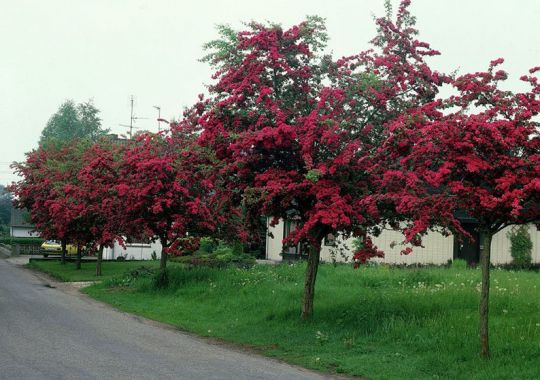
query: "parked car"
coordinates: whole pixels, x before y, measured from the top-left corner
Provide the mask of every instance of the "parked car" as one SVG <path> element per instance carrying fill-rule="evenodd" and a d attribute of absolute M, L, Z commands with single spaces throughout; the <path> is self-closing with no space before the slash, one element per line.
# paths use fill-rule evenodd
<path fill-rule="evenodd" d="M 50 255 L 61 255 L 62 248 L 61 247 L 61 243 L 55 240 L 48 240 L 41 244 L 40 252 L 44 255 L 42 256 L 47 257 Z M 68 255 L 77 255 L 77 247 L 71 244 L 67 244 L 66 249 Z"/>

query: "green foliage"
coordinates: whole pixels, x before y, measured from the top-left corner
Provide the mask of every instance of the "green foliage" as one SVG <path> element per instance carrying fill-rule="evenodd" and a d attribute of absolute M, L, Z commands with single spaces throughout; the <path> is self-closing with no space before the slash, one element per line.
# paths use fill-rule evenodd
<path fill-rule="evenodd" d="M 41 245 L 44 241 L 44 239 L 33 237 L 4 237 L 0 238 L 0 243 L 10 245 L 18 244 L 21 245 Z"/>
<path fill-rule="evenodd" d="M 12 208 L 12 196 L 11 194 L 4 185 L 0 185 L 0 226 L 2 225 L 6 226 L 10 225 L 11 212 Z"/>
<path fill-rule="evenodd" d="M 209 254 L 196 253 L 195 255 L 179 256 L 171 258 L 170 261 L 196 267 L 200 266 L 204 267 L 223 268 L 232 266 L 233 267 L 239 267 L 243 268 L 250 267 L 256 264 L 256 260 L 251 255 L 245 254 L 235 254 L 231 248 L 221 248 Z"/>
<path fill-rule="evenodd" d="M 68 100 L 61 105 L 56 113 L 52 115 L 42 132 L 39 143 L 40 146 L 57 145 L 62 145 L 77 139 L 87 139 L 95 142 L 101 136 L 103 136 L 109 131 L 102 129 L 101 120 L 99 117 L 99 111 L 93 104 L 91 100 L 84 103 L 77 104 L 72 100 Z"/>
<path fill-rule="evenodd" d="M 452 268 L 459 269 L 466 269 L 468 266 L 467 261 L 463 259 L 456 259 L 452 261 L 451 266 Z"/>
<path fill-rule="evenodd" d="M 357 237 L 353 239 L 352 244 L 353 252 L 356 252 L 364 248 L 363 238 L 359 237 Z"/>
<path fill-rule="evenodd" d="M 321 172 L 319 170 L 315 169 L 312 169 L 308 171 L 305 176 L 307 180 L 308 180 L 315 183 L 318 181 L 321 176 Z"/>
<path fill-rule="evenodd" d="M 168 287 L 169 283 L 169 272 L 167 268 L 163 268 L 165 269 L 160 269 L 152 278 L 152 287 L 156 289 L 164 289 Z"/>
<path fill-rule="evenodd" d="M 219 35 L 219 38 L 208 42 L 203 45 L 203 49 L 209 53 L 199 60 L 202 62 L 207 62 L 212 66 L 218 68 L 223 68 L 228 66 L 229 64 L 236 65 L 240 64 L 242 60 L 242 56 L 238 54 L 236 48 L 238 40 L 237 33 L 230 25 L 222 24 L 215 26 Z"/>
<path fill-rule="evenodd" d="M 96 277 L 96 267 L 95 262 L 83 262 L 80 270 L 76 270 L 75 263 L 69 262 L 62 266 L 59 260 L 49 260 L 45 261 L 37 260 L 32 260 L 28 265 L 30 268 L 47 273 L 61 281 L 94 281 L 92 280 L 106 281 L 115 278 L 115 286 L 120 286 L 121 283 L 132 283 L 137 279 L 145 277 L 150 277 L 154 272 L 158 270 L 159 262 L 147 261 L 142 266 L 140 261 L 125 261 L 121 262 L 113 261 L 102 261 L 102 276 Z"/>
<path fill-rule="evenodd" d="M 492 360 L 481 360 L 477 354 L 478 298 L 477 287 L 480 281 L 480 271 L 475 269 L 441 268 L 406 269 L 372 266 L 355 270 L 346 265 L 321 265 L 319 269 L 316 305 L 313 318 L 308 323 L 298 320 L 300 309 L 297 300 L 302 294 L 302 279 L 306 264 L 299 263 L 292 265 L 258 265 L 249 269 L 170 266 L 168 289 L 153 289 L 149 277 L 139 277 L 127 288 L 98 285 L 82 290 L 91 296 L 121 309 L 176 326 L 181 329 L 254 348 L 267 355 L 310 368 L 333 373 L 338 372 L 370 379 L 530 379 L 537 378 L 540 334 L 540 289 L 538 285 L 538 273 L 497 270 L 492 271 L 491 322 Z"/>
<path fill-rule="evenodd" d="M 200 243 L 199 252 L 205 254 L 212 253 L 218 246 L 218 241 L 209 237 L 205 237 L 201 238 Z"/>
<path fill-rule="evenodd" d="M 519 268 L 530 268 L 532 261 L 532 253 L 533 245 L 529 231 L 528 225 L 522 225 L 517 227 L 512 228 L 507 234 L 511 244 L 510 252 L 512 257 L 512 264 Z"/>
<path fill-rule="evenodd" d="M 256 262 L 253 256 L 244 253 L 244 246 L 241 241 L 236 241 L 227 243 L 223 241 L 204 236 L 200 241 L 200 245 L 198 250 L 192 254 L 173 257 L 170 260 L 174 262 L 185 264 L 192 266 L 225 267 L 229 266 L 248 267 L 255 265 Z"/>
<path fill-rule="evenodd" d="M 10 234 L 10 227 L 7 225 L 0 224 L 0 238 L 4 237 L 8 237 Z"/>

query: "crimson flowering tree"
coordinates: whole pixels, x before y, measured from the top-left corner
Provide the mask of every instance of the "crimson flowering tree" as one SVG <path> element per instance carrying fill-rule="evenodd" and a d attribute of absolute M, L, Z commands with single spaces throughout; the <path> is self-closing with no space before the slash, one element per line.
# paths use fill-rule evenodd
<path fill-rule="evenodd" d="M 52 216 L 46 204 L 47 201 L 54 197 L 55 190 L 53 186 L 54 179 L 51 163 L 55 161 L 55 157 L 62 155 L 62 151 L 55 149 L 46 150 L 42 148 L 26 153 L 26 159 L 24 162 L 16 163 L 12 166 L 14 170 L 22 179 L 19 181 L 10 185 L 9 190 L 14 196 L 13 200 L 15 207 L 29 210 L 32 223 L 35 225 L 41 237 L 47 239 L 61 239 L 63 248 L 62 253 L 62 263 L 64 262 L 66 245 L 65 238 L 56 230 Z"/>
<path fill-rule="evenodd" d="M 459 209 L 477 221 L 476 228 L 483 238 L 481 254 L 482 282 L 480 308 L 481 356 L 489 357 L 488 331 L 490 243 L 494 234 L 509 225 L 540 221 L 540 141 L 537 118 L 540 111 L 540 87 L 535 76 L 522 76 L 522 80 L 530 84 L 531 88 L 528 92 L 516 93 L 501 89 L 501 83 L 507 79 L 507 73 L 497 68 L 504 60 L 492 61 L 488 71 L 459 76 L 451 82 L 456 94 L 445 99 L 435 101 L 412 110 L 392 121 L 385 142 L 378 151 L 377 164 L 370 168 L 378 180 L 376 187 L 379 194 L 372 196 L 379 202 L 390 202 L 398 213 L 409 216 L 410 222 L 405 232 L 408 240 L 415 240 L 430 227 L 437 226 L 467 235 L 455 214 Z M 531 75 L 540 68 L 530 70 Z"/>
<path fill-rule="evenodd" d="M 280 218 L 297 220 L 299 226 L 283 243 L 288 244 L 306 243 L 309 247 L 301 318 L 308 318 L 313 312 L 314 290 L 322 240 L 328 233 L 361 236 L 391 214 L 379 211 L 377 203 L 368 204 L 360 201 L 372 191 L 367 171 L 370 166 L 370 155 L 380 142 L 380 133 L 385 123 L 410 108 L 432 100 L 438 88 L 447 78 L 431 70 L 424 61 L 424 56 L 439 54 L 426 44 L 416 40 L 413 19 L 407 10 L 408 1 L 401 3 L 395 23 L 389 17 L 378 19 L 379 35 L 374 41 L 375 49 L 333 62 L 331 58 L 319 54 L 327 39 L 323 21 L 315 16 L 287 30 L 275 25 L 248 24 L 249 29 L 237 34 L 226 28 L 220 29 L 223 39 L 206 45 L 213 51 L 206 58 L 216 69 L 214 76 L 216 82 L 210 88 L 212 102 L 199 121 L 203 129 L 201 144 L 215 150 L 217 157 L 225 163 L 221 172 L 229 175 L 224 191 L 235 202 L 242 205 L 251 221 L 263 215 L 272 217 L 272 224 Z M 358 252 L 360 258 L 381 254 L 371 245 Z"/>
<path fill-rule="evenodd" d="M 62 243 L 63 259 L 67 242 L 75 244 L 79 247 L 77 266 L 80 270 L 80 246 L 88 242 L 88 231 L 79 221 L 79 215 L 83 207 L 70 195 L 77 182 L 77 175 L 81 167 L 81 155 L 88 146 L 86 141 L 74 141 L 71 145 L 42 147 L 27 154 L 27 161 L 14 165 L 15 171 L 24 178 L 11 186 L 11 190 L 15 195 L 16 206 L 26 208 L 30 211 L 31 219 L 42 237 L 49 239 L 60 239 Z"/>
<path fill-rule="evenodd" d="M 85 210 L 88 205 L 81 200 L 80 195 L 81 184 L 78 177 L 83 165 L 83 158 L 84 154 L 89 148 L 91 144 L 88 140 L 73 141 L 62 149 L 62 155 L 57 157 L 51 176 L 54 180 L 53 185 L 54 192 L 51 196 L 45 203 L 52 218 L 52 224 L 62 240 L 62 238 L 77 246 L 77 254 L 76 269 L 81 269 L 81 250 L 85 247 L 89 247 L 95 238 L 91 229 L 93 221 L 85 217 Z"/>
<path fill-rule="evenodd" d="M 174 253 L 178 246 L 187 235 L 194 235 L 215 230 L 216 224 L 211 204 L 208 200 L 212 192 L 212 182 L 206 178 L 207 166 L 203 151 L 194 145 L 196 134 L 191 128 L 189 122 L 171 124 L 171 131 L 167 134 L 143 134 L 125 150 L 119 173 L 119 181 L 116 188 L 123 204 L 122 217 L 130 235 L 137 237 L 145 236 L 159 239 L 162 246 L 160 267 L 165 270 L 168 253 Z"/>
<path fill-rule="evenodd" d="M 83 165 L 77 176 L 77 185 L 70 187 L 69 192 L 77 206 L 81 206 L 78 218 L 78 223 L 84 223 L 89 233 L 89 245 L 98 252 L 96 270 L 96 275 L 100 276 L 102 272 L 101 266 L 104 247 L 112 247 L 115 241 L 123 243 L 123 233 L 127 228 L 125 222 L 121 217 L 124 206 L 115 187 L 118 183 L 118 166 L 124 147 L 116 144 L 108 139 L 103 139 L 88 148 L 82 156 Z"/>

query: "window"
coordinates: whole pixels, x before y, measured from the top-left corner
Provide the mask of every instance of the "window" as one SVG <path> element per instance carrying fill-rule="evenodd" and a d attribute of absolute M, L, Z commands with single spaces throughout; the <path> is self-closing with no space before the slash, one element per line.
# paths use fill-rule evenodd
<path fill-rule="evenodd" d="M 304 254 L 301 244 L 300 243 L 294 246 L 284 246 L 283 249 L 283 254 L 288 255 L 300 255 Z M 289 220 L 284 221 L 284 230 L 283 237 L 284 239 L 289 236 L 291 232 L 295 231 L 295 230 L 297 226 L 297 222 Z"/>
<path fill-rule="evenodd" d="M 324 241 L 324 245 L 327 246 L 332 246 L 332 247 L 336 246 L 336 239 L 334 234 L 330 233 L 325 237 Z"/>

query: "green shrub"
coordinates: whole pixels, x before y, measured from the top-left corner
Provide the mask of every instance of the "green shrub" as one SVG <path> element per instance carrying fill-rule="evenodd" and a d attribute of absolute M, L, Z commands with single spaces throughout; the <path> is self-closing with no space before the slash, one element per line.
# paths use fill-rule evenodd
<path fill-rule="evenodd" d="M 44 241 L 44 239 L 32 237 L 3 237 L 1 238 L 0 239 L 0 243 L 5 244 L 11 245 L 15 244 L 24 245 L 41 245 Z"/>
<path fill-rule="evenodd" d="M 202 253 L 207 253 L 205 254 L 211 253 L 218 247 L 218 243 L 216 240 L 209 237 L 204 237 L 200 239 L 200 243 L 199 252 Z"/>
<path fill-rule="evenodd" d="M 527 225 L 523 225 L 521 226 L 512 228 L 507 234 L 511 244 L 510 252 L 512 257 L 512 263 L 515 267 L 520 268 L 528 268 L 531 266 L 532 258 L 532 250 L 533 246 Z"/>
<path fill-rule="evenodd" d="M 216 250 L 212 253 L 212 255 L 217 256 L 226 256 L 230 257 L 235 256 L 234 249 L 228 246 L 220 244 Z"/>
<path fill-rule="evenodd" d="M 188 255 L 182 255 L 171 258 L 171 261 L 193 266 L 202 266 L 220 268 L 231 266 L 242 267 L 250 267 L 255 265 L 256 261 L 253 256 L 243 253 L 243 244 L 239 242 L 229 243 L 207 237 L 200 239 L 200 246 L 198 250 L 192 254 Z"/>

